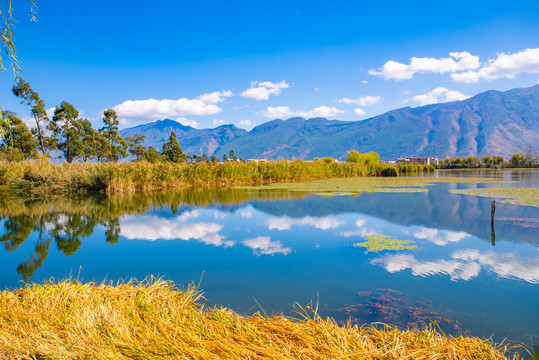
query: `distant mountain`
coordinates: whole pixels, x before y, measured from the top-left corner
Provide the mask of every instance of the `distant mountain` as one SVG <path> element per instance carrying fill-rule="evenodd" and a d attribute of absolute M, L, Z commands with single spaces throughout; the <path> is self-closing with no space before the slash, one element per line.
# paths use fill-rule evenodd
<path fill-rule="evenodd" d="M 161 152 L 163 143 L 169 139 L 171 133 L 175 132 L 179 140 L 183 151 L 189 154 L 197 154 L 201 155 L 205 153 L 211 156 L 221 146 L 237 137 L 245 136 L 248 132 L 231 124 L 223 125 L 213 129 L 197 129 L 183 125 L 176 121 L 168 119 L 158 121 L 121 130 L 119 133 L 122 137 L 132 136 L 136 134 L 140 134 L 146 137 L 145 146 L 152 146 Z"/>
<path fill-rule="evenodd" d="M 539 84 L 528 88 L 510 90 L 505 92 L 489 91 L 477 95 L 467 100 L 412 108 L 408 107 L 390 111 L 386 113 L 366 120 L 354 122 L 334 121 L 321 118 L 308 119 L 296 118 L 269 121 L 254 128 L 249 132 L 228 125 L 213 129 L 198 130 L 169 120 L 165 120 L 122 131 L 131 134 L 145 129 L 148 142 L 160 149 L 161 143 L 167 139 L 174 125 L 184 133 L 175 130 L 182 147 L 187 153 L 200 153 L 214 154 L 219 157 L 233 149 L 237 155 L 243 158 L 292 159 L 311 159 L 316 157 L 331 156 L 338 159 L 344 159 L 349 151 L 356 150 L 362 152 L 377 151 L 383 159 L 395 159 L 401 156 L 431 156 L 454 157 L 497 155 L 508 157 L 513 153 L 521 152 L 527 144 L 539 149 Z"/>

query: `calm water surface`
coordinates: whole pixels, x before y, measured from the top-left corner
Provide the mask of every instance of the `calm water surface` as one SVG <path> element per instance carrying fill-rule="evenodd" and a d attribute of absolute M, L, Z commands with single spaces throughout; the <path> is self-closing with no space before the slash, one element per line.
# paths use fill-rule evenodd
<path fill-rule="evenodd" d="M 497 203 L 495 228 L 490 227 L 490 199 L 451 194 L 450 189 L 482 187 L 539 187 L 539 171 L 441 171 L 432 176 L 476 176 L 517 181 L 512 184 L 470 184 L 448 183 L 429 186 L 426 193 L 380 193 L 328 198 L 309 194 L 261 191 L 200 191 L 116 199 L 98 197 L 79 199 L 52 199 L 46 202 L 0 199 L 0 288 L 23 287 L 23 281 L 41 281 L 51 278 L 78 277 L 86 282 L 161 276 L 182 285 L 199 282 L 204 272 L 201 285 L 209 304 L 221 304 L 246 315 L 263 309 L 266 313 L 292 314 L 296 302 L 302 305 L 318 301 L 321 316 L 333 316 L 337 321 L 382 322 L 410 327 L 422 321 L 437 320 L 444 331 L 455 334 L 463 333 L 502 340 L 506 338 L 528 344 L 539 344 L 539 208 Z M 398 239 L 415 241 L 416 249 L 370 253 L 364 248 L 350 246 L 371 234 L 389 235 Z"/>

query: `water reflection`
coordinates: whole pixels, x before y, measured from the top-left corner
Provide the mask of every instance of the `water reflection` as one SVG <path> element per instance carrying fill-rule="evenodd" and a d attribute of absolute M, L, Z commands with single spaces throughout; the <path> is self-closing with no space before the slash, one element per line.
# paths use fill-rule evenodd
<path fill-rule="evenodd" d="M 113 279 L 161 275 L 182 285 L 199 279 L 204 271 L 203 289 L 210 304 L 221 304 L 248 313 L 258 309 L 254 296 L 268 313 L 289 313 L 291 303 L 305 304 L 321 295 L 321 315 L 334 317 L 340 321 L 347 321 L 349 316 L 365 321 L 386 321 L 402 324 L 417 320 L 424 316 L 436 319 L 458 320 L 461 327 L 481 336 L 490 336 L 494 331 L 499 342 L 506 336 L 524 341 L 525 334 L 539 334 L 539 315 L 536 310 L 539 293 L 539 208 L 499 204 L 494 230 L 490 223 L 490 200 L 448 193 L 450 188 L 477 185 L 463 184 L 438 184 L 425 193 L 362 194 L 355 197 L 340 196 L 332 198 L 276 191 L 194 191 L 140 195 L 128 197 L 53 198 L 43 202 L 0 198 L 0 285 L 10 287 L 20 286 L 19 279 L 38 281 L 52 277 L 63 278 L 82 267 L 85 280 Z M 415 242 L 417 249 L 373 253 L 350 245 L 375 234 Z M 357 294 L 363 290 L 373 291 L 373 299 Z M 393 289 L 391 295 L 374 289 Z M 503 313 L 499 311 L 500 302 L 507 304 Z M 349 305 L 348 312 L 338 311 Z"/>
<path fill-rule="evenodd" d="M 449 275 L 452 281 L 461 280 L 468 281 L 478 276 L 482 269 L 492 272 L 502 278 L 510 278 L 519 279 L 534 284 L 539 284 L 539 257 L 535 257 L 523 258 L 513 253 L 496 253 L 492 251 L 488 251 L 483 253 L 476 250 L 465 249 L 452 252 L 450 260 L 443 259 L 431 260 L 419 260 L 413 255 L 407 254 L 387 255 L 371 260 L 371 264 L 383 266 L 389 273 L 394 273 L 409 269 L 414 276 Z"/>

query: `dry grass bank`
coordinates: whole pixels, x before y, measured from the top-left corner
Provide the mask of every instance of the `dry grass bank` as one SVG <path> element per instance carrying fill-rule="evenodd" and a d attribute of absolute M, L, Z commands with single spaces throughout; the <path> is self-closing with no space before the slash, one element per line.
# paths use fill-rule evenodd
<path fill-rule="evenodd" d="M 432 167 L 417 165 L 394 167 L 386 165 L 370 165 L 354 163 L 328 163 L 320 161 L 308 162 L 299 160 L 293 161 L 282 160 L 255 163 L 235 162 L 213 164 L 209 163 L 182 164 L 168 163 L 131 162 L 118 164 L 94 163 L 52 164 L 46 161 L 36 161 L 0 163 L 0 187 L 12 192 L 28 194 L 90 193 L 103 192 L 110 194 L 133 193 L 139 191 L 168 190 L 190 188 L 228 188 L 241 185 L 257 185 L 278 182 L 292 182 L 342 177 L 397 175 L 401 173 L 416 173 L 433 171 Z"/>
<path fill-rule="evenodd" d="M 201 305 L 199 292 L 192 288 L 178 290 L 170 283 L 159 280 L 145 283 L 110 285 L 83 284 L 72 282 L 61 282 L 57 284 L 29 285 L 23 289 L 0 292 L 0 358 L 5 359 L 244 359 L 487 359 L 504 359 L 505 348 L 475 337 L 446 337 L 432 329 L 404 331 L 387 327 L 361 326 L 338 326 L 330 319 L 323 320 L 315 316 L 299 320 L 281 316 L 269 317 L 256 314 L 250 317 L 241 316 L 226 308 L 207 308 Z"/>

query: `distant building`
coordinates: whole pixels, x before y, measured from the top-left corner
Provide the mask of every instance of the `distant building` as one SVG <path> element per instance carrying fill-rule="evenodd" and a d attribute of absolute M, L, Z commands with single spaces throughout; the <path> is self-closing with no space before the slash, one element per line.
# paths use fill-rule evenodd
<path fill-rule="evenodd" d="M 409 163 L 413 163 L 429 165 L 437 165 L 440 163 L 439 162 L 438 158 L 430 157 L 410 157 L 409 159 Z"/>

